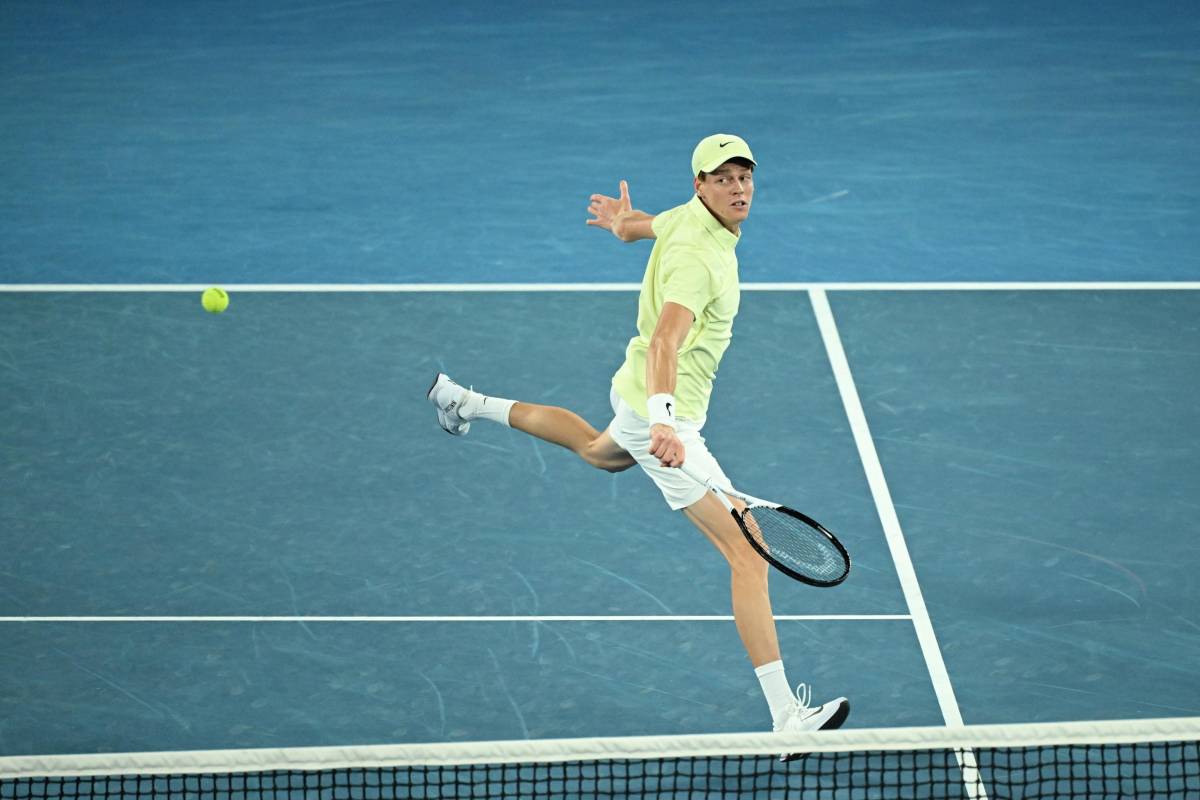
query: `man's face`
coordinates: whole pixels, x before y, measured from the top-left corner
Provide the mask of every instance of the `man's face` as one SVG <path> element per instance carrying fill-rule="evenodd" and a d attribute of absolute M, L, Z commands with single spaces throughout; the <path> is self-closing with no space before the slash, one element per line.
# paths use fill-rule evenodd
<path fill-rule="evenodd" d="M 695 181 L 696 192 L 715 216 L 728 228 L 736 231 L 740 225 L 748 216 L 754 191 L 753 170 L 749 167 L 727 162 L 706 176 L 706 180 L 702 181 L 697 177 Z"/>

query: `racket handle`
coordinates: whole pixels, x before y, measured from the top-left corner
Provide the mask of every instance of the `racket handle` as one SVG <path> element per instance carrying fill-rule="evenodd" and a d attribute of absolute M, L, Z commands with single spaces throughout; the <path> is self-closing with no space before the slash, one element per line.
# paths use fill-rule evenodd
<path fill-rule="evenodd" d="M 690 478 L 701 484 L 705 485 L 711 488 L 715 485 L 709 477 L 697 471 L 685 462 L 677 468 Z"/>
<path fill-rule="evenodd" d="M 723 505 L 732 510 L 732 505 L 729 501 L 728 496 L 733 496 L 749 503 L 772 507 L 776 507 L 779 505 L 744 493 L 736 489 L 729 483 L 721 484 L 713 478 L 698 471 L 685 462 L 677 468 L 691 479 L 704 486 L 717 495 Z"/>
<path fill-rule="evenodd" d="M 730 512 L 736 514 L 735 508 L 723 490 L 717 485 L 713 479 L 690 467 L 686 463 L 677 468 L 688 477 L 705 487 L 708 491 L 715 495 L 725 509 Z"/>
<path fill-rule="evenodd" d="M 685 462 L 678 469 L 693 480 L 718 494 L 723 499 L 726 494 L 734 494 L 741 497 L 740 493 L 735 491 L 731 485 L 723 485 L 719 483 L 713 478 L 691 467 Z"/>

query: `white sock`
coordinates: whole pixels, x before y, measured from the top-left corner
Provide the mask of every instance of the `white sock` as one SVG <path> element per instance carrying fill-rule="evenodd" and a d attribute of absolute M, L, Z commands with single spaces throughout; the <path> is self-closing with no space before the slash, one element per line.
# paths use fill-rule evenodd
<path fill-rule="evenodd" d="M 755 668 L 755 672 L 759 679 L 761 687 L 769 706 L 773 722 L 778 721 L 793 701 L 793 692 L 787 680 L 783 663 L 780 659 Z"/>
<path fill-rule="evenodd" d="M 487 396 L 469 389 L 457 412 L 466 420 L 483 419 L 509 426 L 509 416 L 511 409 L 518 401 Z"/>

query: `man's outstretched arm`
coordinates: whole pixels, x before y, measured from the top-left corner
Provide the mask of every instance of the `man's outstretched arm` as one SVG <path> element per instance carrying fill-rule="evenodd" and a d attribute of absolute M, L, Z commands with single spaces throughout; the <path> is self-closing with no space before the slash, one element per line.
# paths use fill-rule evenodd
<path fill-rule="evenodd" d="M 693 313 L 683 305 L 669 301 L 664 303 L 661 314 L 651 338 L 646 358 L 646 382 L 650 427 L 650 452 L 660 459 L 662 466 L 677 467 L 683 464 L 686 456 L 685 447 L 678 437 L 675 428 L 674 395 L 677 380 L 678 352 L 685 340 L 695 320 Z"/>
<path fill-rule="evenodd" d="M 632 208 L 626 181 L 621 180 L 619 184 L 620 196 L 615 198 L 597 194 L 592 194 L 589 212 L 596 218 L 587 220 L 587 224 L 608 230 L 621 240 L 625 242 L 656 238 L 652 226 L 655 216 Z"/>

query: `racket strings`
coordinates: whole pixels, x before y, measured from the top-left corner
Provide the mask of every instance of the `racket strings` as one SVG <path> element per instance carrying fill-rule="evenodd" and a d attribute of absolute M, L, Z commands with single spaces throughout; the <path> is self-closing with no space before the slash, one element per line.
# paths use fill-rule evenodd
<path fill-rule="evenodd" d="M 803 521 L 781 510 L 765 506 L 755 506 L 747 509 L 741 516 L 747 532 L 755 543 L 760 546 L 768 557 L 777 561 L 782 565 L 821 581 L 838 581 L 844 576 L 846 569 L 845 559 L 836 545 L 820 531 Z"/>

